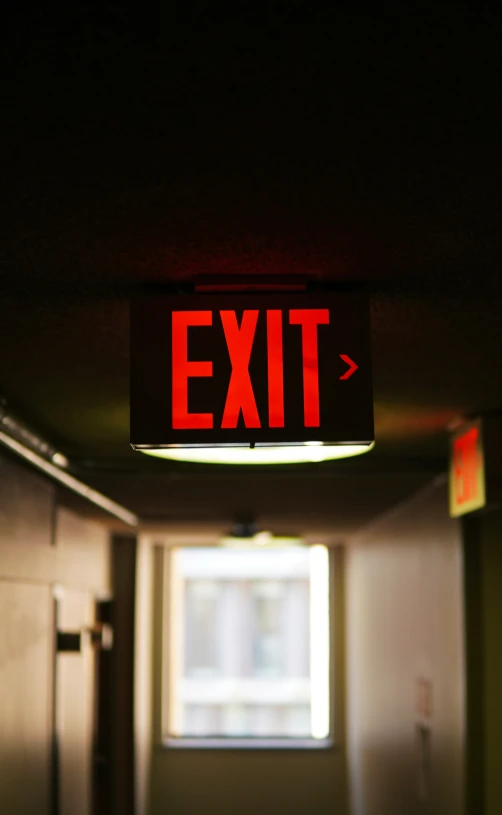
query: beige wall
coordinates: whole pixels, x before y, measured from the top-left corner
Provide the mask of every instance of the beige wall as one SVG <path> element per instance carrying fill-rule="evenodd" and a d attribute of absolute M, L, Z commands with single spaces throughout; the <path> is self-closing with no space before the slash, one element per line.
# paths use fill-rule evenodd
<path fill-rule="evenodd" d="M 343 559 L 340 554 L 334 573 L 335 591 L 339 606 L 335 629 L 335 652 L 338 669 L 335 673 L 336 693 L 335 710 L 337 746 L 328 750 L 207 750 L 167 748 L 162 745 L 160 732 L 162 656 L 162 550 L 153 546 L 159 538 L 143 536 L 140 542 L 137 581 L 137 664 L 136 679 L 145 690 L 150 685 L 153 691 L 150 701 L 144 693 L 137 700 L 136 717 L 137 755 L 141 757 L 137 780 L 142 792 L 138 814 L 161 815 L 197 815 L 204 812 L 214 812 L 220 815 L 276 815 L 283 812 L 293 815 L 330 814 L 347 815 L 346 756 L 344 726 L 344 680 Z M 153 637 L 150 643 L 142 637 L 149 630 L 153 630 Z M 150 660 L 145 662 L 146 651 L 150 647 Z M 145 790 L 146 773 L 151 779 Z M 152 674 L 148 677 L 148 666 L 152 666 Z"/>
<path fill-rule="evenodd" d="M 437 482 L 379 519 L 350 542 L 347 555 L 347 630 L 350 764 L 351 770 L 351 795 L 354 815 L 460 815 L 463 810 L 464 660 L 462 598 L 462 561 L 459 526 L 448 518 L 447 483 Z M 421 772 L 416 729 L 420 724 L 430 731 L 430 766 Z M 432 716 L 416 708 L 416 681 L 423 678 L 432 690 Z"/>
<path fill-rule="evenodd" d="M 21 466 L 5 460 L 0 456 L 0 577 L 49 585 L 60 584 L 89 590 L 100 596 L 107 596 L 110 591 L 109 534 L 101 524 L 81 518 L 73 512 L 55 505 L 55 492 L 51 483 Z"/>
<path fill-rule="evenodd" d="M 53 625 L 51 599 L 48 587 L 8 581 L 0 579 L 0 791 L 1 811 L 9 815 L 48 815 L 50 799 L 51 716 L 51 682 L 52 678 L 51 649 Z"/>
<path fill-rule="evenodd" d="M 0 656 L 0 809 L 8 815 L 44 815 L 49 812 L 52 762 L 55 619 L 54 587 L 58 585 L 63 610 L 68 604 L 68 598 L 75 593 L 84 598 L 87 618 L 82 617 L 81 624 L 89 624 L 93 597 L 106 595 L 110 592 L 108 532 L 101 525 L 84 520 L 73 513 L 57 507 L 55 492 L 50 482 L 0 455 Z M 73 745 L 81 738 L 90 739 L 89 722 L 73 727 L 67 712 L 64 725 L 64 738 Z M 79 699 L 73 695 L 71 704 L 79 707 Z M 72 662 L 71 670 L 78 673 L 78 662 Z M 84 663 L 86 658 L 76 655 L 73 659 Z M 90 744 L 78 748 L 89 753 Z M 88 677 L 85 694 L 93 677 Z M 85 759 L 89 770 L 90 753 Z M 67 683 L 60 681 L 60 690 Z M 63 676 L 68 665 L 63 665 Z M 64 752 L 65 742 L 60 745 Z"/>

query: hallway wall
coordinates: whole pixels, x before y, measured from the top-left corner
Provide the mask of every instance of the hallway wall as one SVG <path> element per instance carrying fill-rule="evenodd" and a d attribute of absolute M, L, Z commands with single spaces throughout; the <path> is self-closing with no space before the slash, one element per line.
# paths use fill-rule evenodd
<path fill-rule="evenodd" d="M 467 620 L 467 691 L 468 739 L 467 815 L 498 815 L 502 810 L 502 560 L 502 510 L 498 509 L 481 515 L 466 517 L 463 522 L 464 537 L 465 579 L 465 597 Z"/>
<path fill-rule="evenodd" d="M 8 815 L 48 815 L 50 809 L 53 759 L 53 712 L 55 624 L 54 584 L 83 593 L 90 598 L 110 592 L 108 532 L 102 525 L 82 519 L 74 513 L 56 506 L 56 494 L 52 484 L 32 471 L 0 455 L 0 650 L 0 809 Z M 65 734 L 71 742 L 78 734 L 73 733 L 70 722 L 66 721 Z"/>
<path fill-rule="evenodd" d="M 353 815 L 460 815 L 463 810 L 464 668 L 461 534 L 458 524 L 449 519 L 446 481 L 437 481 L 384 515 L 350 541 L 347 558 L 347 588 L 348 712 L 350 781 Z"/>

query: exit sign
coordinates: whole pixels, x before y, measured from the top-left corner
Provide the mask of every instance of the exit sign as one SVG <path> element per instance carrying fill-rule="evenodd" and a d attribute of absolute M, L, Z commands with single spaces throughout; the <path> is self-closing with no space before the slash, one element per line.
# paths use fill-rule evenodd
<path fill-rule="evenodd" d="M 450 517 L 457 517 L 482 508 L 486 505 L 485 482 L 485 466 L 483 444 L 483 422 L 479 419 L 461 426 L 452 436 L 450 443 L 450 476 L 449 481 L 450 503 Z"/>
<path fill-rule="evenodd" d="M 148 295 L 137 298 L 131 305 L 131 444 L 140 450 L 176 446 L 264 445 L 290 445 L 313 441 L 337 444 L 369 444 L 374 440 L 370 342 L 369 305 L 367 298 L 357 295 L 313 294 L 286 294 L 240 295 L 226 294 Z"/>

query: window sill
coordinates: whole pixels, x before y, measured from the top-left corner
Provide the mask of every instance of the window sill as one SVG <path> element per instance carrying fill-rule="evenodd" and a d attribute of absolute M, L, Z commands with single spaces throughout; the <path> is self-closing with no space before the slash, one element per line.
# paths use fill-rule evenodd
<path fill-rule="evenodd" d="M 335 747 L 333 739 L 329 737 L 325 739 L 299 738 L 233 738 L 217 737 L 213 738 L 205 737 L 183 737 L 179 738 L 168 737 L 163 739 L 161 746 L 170 749 L 205 749 L 270 750 L 325 750 Z"/>

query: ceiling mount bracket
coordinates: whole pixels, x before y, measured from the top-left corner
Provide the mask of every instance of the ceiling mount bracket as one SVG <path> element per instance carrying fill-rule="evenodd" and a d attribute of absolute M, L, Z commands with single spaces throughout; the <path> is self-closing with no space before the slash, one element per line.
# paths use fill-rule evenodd
<path fill-rule="evenodd" d="M 234 293 L 259 292 L 303 292 L 308 289 L 311 279 L 305 275 L 257 275 L 199 275 L 193 278 L 194 293 L 221 293 L 230 292 Z"/>

